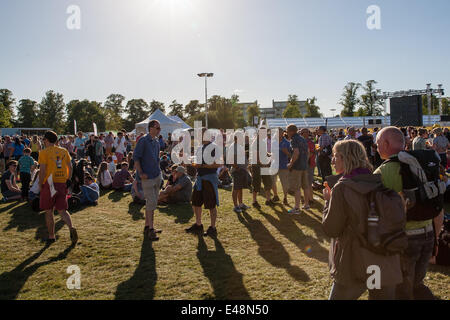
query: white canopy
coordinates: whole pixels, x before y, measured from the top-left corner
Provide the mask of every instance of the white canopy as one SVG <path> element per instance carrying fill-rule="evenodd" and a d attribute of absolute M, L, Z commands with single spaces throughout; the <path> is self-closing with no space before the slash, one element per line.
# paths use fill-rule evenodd
<path fill-rule="evenodd" d="M 176 116 L 166 116 L 163 112 L 158 109 L 153 114 L 149 116 L 149 118 L 141 122 L 136 124 L 136 134 L 138 135 L 141 133 L 148 133 L 148 123 L 152 120 L 158 120 L 161 126 L 161 130 L 160 134 L 166 139 L 168 138 L 168 133 L 172 133 L 174 130 L 179 129 L 190 128 L 186 123 Z"/>

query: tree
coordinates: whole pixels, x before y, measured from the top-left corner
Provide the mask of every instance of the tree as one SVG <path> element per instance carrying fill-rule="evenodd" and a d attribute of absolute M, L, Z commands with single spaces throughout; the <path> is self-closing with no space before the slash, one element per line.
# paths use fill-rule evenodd
<path fill-rule="evenodd" d="M 258 105 L 255 103 L 247 108 L 247 121 L 248 125 L 252 126 L 255 125 L 254 122 L 254 117 L 256 116 L 260 117 L 260 113 Z"/>
<path fill-rule="evenodd" d="M 128 131 L 132 131 L 135 126 L 135 124 L 140 122 L 146 119 L 149 115 L 149 107 L 146 101 L 142 99 L 134 99 L 129 101 L 128 102 L 125 109 L 125 110 L 128 115 L 126 120 L 125 123 L 125 129 Z"/>
<path fill-rule="evenodd" d="M 357 117 L 363 117 L 368 116 L 367 111 L 364 107 L 360 107 L 355 113 L 354 115 Z"/>
<path fill-rule="evenodd" d="M 239 103 L 239 95 L 235 94 L 234 93 L 231 97 L 231 101 L 233 105 L 237 105 L 235 104 Z"/>
<path fill-rule="evenodd" d="M 432 95 L 431 98 L 431 114 L 434 115 L 439 115 L 439 99 L 434 95 Z M 427 115 L 429 114 L 428 109 L 428 99 L 427 95 L 423 95 L 422 98 L 422 107 L 423 115 Z"/>
<path fill-rule="evenodd" d="M 101 103 L 94 101 L 85 100 L 81 101 L 77 100 L 72 100 L 67 104 L 66 108 L 67 116 L 66 127 L 65 129 L 66 133 L 75 133 L 74 120 L 76 120 L 77 124 L 77 130 L 80 130 L 84 132 L 93 132 L 93 123 L 97 124 L 97 130 L 101 132 L 106 130 L 106 120 L 104 114 L 106 112 L 105 108 L 102 108 Z"/>
<path fill-rule="evenodd" d="M 62 94 L 56 93 L 52 90 L 47 91 L 41 102 L 38 106 L 38 110 L 37 114 L 36 125 L 47 128 L 51 128 L 59 134 L 64 129 L 65 125 L 64 120 L 64 112 L 65 106 Z"/>
<path fill-rule="evenodd" d="M 286 108 L 283 113 L 283 118 L 301 118 L 302 116 L 300 111 L 297 105 L 292 104 L 288 103 L 288 105 Z"/>
<path fill-rule="evenodd" d="M 298 96 L 294 94 L 289 94 L 288 97 L 288 104 L 297 106 L 298 108 L 299 104 Z"/>
<path fill-rule="evenodd" d="M 367 116 L 378 116 L 382 115 L 382 111 L 384 110 L 383 100 L 377 96 L 381 91 L 375 89 L 375 84 L 378 83 L 374 80 L 368 80 L 363 88 L 364 92 L 361 96 L 360 102 L 362 107 L 363 107 Z"/>
<path fill-rule="evenodd" d="M 15 100 L 11 91 L 7 89 L 0 89 L 0 103 L 9 110 L 12 115 L 13 113 L 13 109 L 15 101 Z"/>
<path fill-rule="evenodd" d="M 159 109 L 161 112 L 165 113 L 165 106 L 163 102 L 155 101 L 157 100 L 152 100 L 150 103 L 150 114 L 152 114 L 157 110 Z"/>
<path fill-rule="evenodd" d="M 106 128 L 109 130 L 120 130 L 123 126 L 123 122 L 122 116 L 124 109 L 123 103 L 125 99 L 125 97 L 119 94 L 112 94 L 107 97 L 107 99 L 104 104 L 104 109 L 103 113 L 105 117 Z"/>
<path fill-rule="evenodd" d="M 341 116 L 346 117 L 353 117 L 354 115 L 354 111 L 355 107 L 359 104 L 360 101 L 357 95 L 357 92 L 361 85 L 362 84 L 351 82 L 344 87 L 344 91 L 342 95 L 342 97 L 339 103 L 343 106 L 343 109 L 341 113 Z"/>
<path fill-rule="evenodd" d="M 203 106 L 203 105 L 200 104 L 198 100 L 191 100 L 189 103 L 184 106 L 184 113 L 187 119 L 188 118 L 192 117 L 197 114 L 198 114 Z"/>
<path fill-rule="evenodd" d="M 12 127 L 11 120 L 11 113 L 8 108 L 6 108 L 0 101 L 0 128 L 8 128 Z"/>
<path fill-rule="evenodd" d="M 173 100 L 169 107 L 171 110 L 172 111 L 168 114 L 171 116 L 177 116 L 183 120 L 184 119 L 183 110 L 183 105 L 176 102 L 178 101 L 174 100 Z"/>
<path fill-rule="evenodd" d="M 450 101 L 446 98 L 442 98 L 442 115 L 450 115 Z"/>
<path fill-rule="evenodd" d="M 312 98 L 307 100 L 305 104 L 306 109 L 306 113 L 305 117 L 308 118 L 318 118 L 323 116 L 321 112 L 320 114 L 320 107 L 315 104 L 317 100 L 316 96 Z"/>
<path fill-rule="evenodd" d="M 36 122 L 38 109 L 37 107 L 37 103 L 38 102 L 27 99 L 22 99 L 19 103 L 17 117 L 17 125 L 21 127 L 30 128 L 32 128 Z"/>

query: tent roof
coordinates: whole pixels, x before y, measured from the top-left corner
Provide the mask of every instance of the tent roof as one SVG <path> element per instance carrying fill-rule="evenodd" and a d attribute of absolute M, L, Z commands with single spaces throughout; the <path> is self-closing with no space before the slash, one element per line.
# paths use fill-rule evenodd
<path fill-rule="evenodd" d="M 179 123 L 181 123 L 183 129 L 187 129 L 192 128 L 187 124 L 182 120 L 182 119 L 175 115 L 176 116 L 167 116 L 171 119 Z"/>
<path fill-rule="evenodd" d="M 150 117 L 143 121 L 137 124 L 144 124 L 148 123 L 152 120 L 157 120 L 162 124 L 166 124 L 164 125 L 171 124 L 175 125 L 179 123 L 178 122 L 172 119 L 167 116 L 161 111 L 158 108 Z"/>

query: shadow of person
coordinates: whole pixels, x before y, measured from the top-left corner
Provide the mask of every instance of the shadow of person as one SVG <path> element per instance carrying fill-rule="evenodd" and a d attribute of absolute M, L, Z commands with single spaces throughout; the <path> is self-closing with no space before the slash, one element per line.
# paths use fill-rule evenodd
<path fill-rule="evenodd" d="M 324 263 L 328 263 L 328 251 L 321 246 L 318 242 L 318 240 L 310 236 L 304 234 L 302 231 L 293 220 L 293 217 L 288 215 L 288 214 L 278 210 L 274 210 L 277 215 L 278 219 L 271 215 L 264 212 L 260 210 L 260 214 L 266 218 L 268 222 L 272 224 L 276 229 L 290 241 L 294 244 L 303 252 L 308 256 L 312 257 Z"/>
<path fill-rule="evenodd" d="M 231 299 L 236 300 L 250 300 L 251 298 L 243 283 L 243 277 L 241 273 L 237 271 L 231 256 L 226 253 L 220 241 L 215 237 L 213 237 L 215 245 L 215 251 L 208 249 L 203 236 L 199 234 L 198 239 L 197 256 L 202 267 L 204 274 L 209 280 L 214 291 L 214 298 L 218 300 L 227 300 Z"/>
<path fill-rule="evenodd" d="M 122 200 L 125 197 L 131 193 L 128 192 L 115 190 L 115 191 L 108 194 L 108 199 L 109 199 L 113 202 L 118 202 Z"/>
<path fill-rule="evenodd" d="M 291 265 L 289 253 L 287 252 L 282 243 L 276 240 L 260 220 L 253 219 L 248 213 L 244 212 L 242 214 L 236 213 L 239 220 L 250 232 L 251 236 L 259 246 L 258 251 L 259 255 L 275 267 L 285 269 L 291 277 L 298 281 L 305 282 L 310 280 L 308 274 L 298 267 Z"/>
<path fill-rule="evenodd" d="M 41 220 L 41 216 L 32 211 L 30 206 L 24 202 L 22 205 L 14 207 L 10 212 L 11 216 L 7 226 L 2 230 L 5 231 L 9 230 L 17 227 L 17 231 L 22 232 L 26 230 L 35 228 L 41 225 L 42 221 Z"/>
<path fill-rule="evenodd" d="M 23 286 L 31 275 L 40 267 L 58 261 L 65 259 L 69 253 L 69 252 L 76 246 L 72 245 L 56 256 L 45 261 L 33 264 L 34 265 L 28 266 L 28 265 L 37 259 L 49 246 L 46 245 L 33 255 L 25 260 L 14 269 L 12 271 L 6 272 L 0 275 L 0 300 L 11 300 L 16 298 Z"/>
<path fill-rule="evenodd" d="M 48 230 L 46 224 L 45 217 L 45 213 L 42 215 L 43 219 L 40 226 L 36 229 L 35 238 L 35 240 L 39 240 L 44 243 L 47 238 L 48 240 Z M 55 222 L 55 233 L 56 239 L 59 239 L 58 231 L 64 227 L 65 226 L 65 222 L 61 219 Z"/>
<path fill-rule="evenodd" d="M 178 224 L 185 224 L 189 222 L 192 218 L 194 214 L 192 207 L 189 203 L 184 203 L 182 204 L 173 204 L 175 205 L 170 204 L 167 206 L 158 206 L 158 210 L 162 213 L 164 213 L 168 215 L 169 216 L 174 216 L 176 217 L 174 222 Z"/>
<path fill-rule="evenodd" d="M 137 267 L 131 278 L 119 284 L 116 289 L 115 298 L 117 300 L 153 300 L 155 293 L 155 287 L 157 280 L 157 276 L 155 260 L 155 252 L 152 246 L 152 242 L 147 239 L 145 236 L 141 249 L 141 256 Z"/>
<path fill-rule="evenodd" d="M 132 217 L 133 220 L 136 221 L 145 219 L 143 212 L 141 212 L 141 209 L 145 206 L 144 204 L 136 203 L 134 201 L 129 203 L 129 208 L 128 212 Z"/>

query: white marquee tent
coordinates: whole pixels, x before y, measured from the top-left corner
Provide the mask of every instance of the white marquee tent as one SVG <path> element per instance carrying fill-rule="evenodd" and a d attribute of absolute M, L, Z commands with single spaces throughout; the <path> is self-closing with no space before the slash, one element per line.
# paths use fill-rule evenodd
<path fill-rule="evenodd" d="M 185 122 L 178 117 L 174 116 L 166 116 L 163 112 L 158 109 L 153 114 L 149 116 L 149 118 L 135 125 L 136 129 L 136 134 L 138 135 L 141 133 L 148 133 L 148 123 L 152 120 L 158 120 L 161 125 L 161 134 L 166 140 L 168 136 L 168 133 L 172 133 L 175 129 L 182 129 L 191 128 Z"/>

